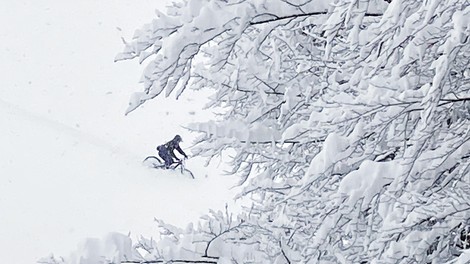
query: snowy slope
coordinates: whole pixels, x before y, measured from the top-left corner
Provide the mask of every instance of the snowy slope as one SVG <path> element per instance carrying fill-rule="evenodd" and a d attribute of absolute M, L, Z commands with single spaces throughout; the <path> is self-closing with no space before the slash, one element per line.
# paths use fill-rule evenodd
<path fill-rule="evenodd" d="M 2 130 L 0 160 L 1 175 L 0 180 L 0 247 L 8 255 L 1 254 L 5 263 L 32 263 L 37 259 L 52 252 L 58 255 L 67 255 L 82 240 L 87 237 L 100 237 L 108 232 L 116 231 L 126 233 L 150 235 L 155 234 L 154 217 L 182 226 L 190 221 L 194 221 L 209 208 L 224 208 L 224 198 L 228 198 L 227 190 L 233 183 L 229 178 L 206 176 L 206 171 L 195 171 L 196 180 L 189 179 L 176 173 L 153 170 L 141 166 L 141 157 L 132 155 L 96 136 L 84 133 L 79 130 L 26 111 L 4 101 L 0 101 L 0 126 Z M 188 168 L 197 165 L 189 161 Z"/>
<path fill-rule="evenodd" d="M 141 166 L 141 160 L 148 155 L 155 155 L 155 146 L 169 140 L 177 133 L 183 135 L 182 147 L 189 152 L 192 135 L 180 127 L 184 124 L 206 118 L 205 114 L 199 111 L 203 103 L 188 97 L 177 102 L 173 99 L 157 100 L 128 116 L 124 116 L 130 94 L 137 89 L 141 66 L 131 63 L 113 63 L 114 57 L 123 47 L 120 37 L 131 38 L 134 30 L 153 18 L 155 8 L 163 6 L 163 1 L 144 0 L 102 1 L 61 1 L 49 0 L 39 1 L 28 0 L 24 1 L 5 1 L 0 9 L 0 73 L 0 217 L 0 263 L 17 264 L 34 263 L 38 259 L 52 253 L 56 255 L 67 255 L 86 237 L 102 237 L 105 233 L 117 231 L 136 237 L 140 234 L 149 236 L 155 233 L 154 216 L 183 227 L 211 208 L 222 208 L 232 195 L 230 188 L 235 179 L 220 176 L 220 168 L 204 168 L 196 158 L 189 160 L 187 166 L 195 173 L 196 181 L 175 174 L 149 170 Z"/>

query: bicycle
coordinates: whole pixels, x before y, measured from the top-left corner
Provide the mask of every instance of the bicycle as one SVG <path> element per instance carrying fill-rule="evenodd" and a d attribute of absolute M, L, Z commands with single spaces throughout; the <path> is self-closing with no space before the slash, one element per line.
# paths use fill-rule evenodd
<path fill-rule="evenodd" d="M 190 170 L 185 168 L 185 160 L 187 159 L 183 159 L 173 162 L 168 169 L 166 167 L 163 161 L 159 158 L 155 156 L 148 156 L 143 160 L 143 164 L 147 166 L 155 169 L 159 169 L 166 170 L 166 169 L 175 170 L 179 168 L 182 175 L 190 176 L 192 179 L 196 179 L 195 178 L 193 174 Z"/>

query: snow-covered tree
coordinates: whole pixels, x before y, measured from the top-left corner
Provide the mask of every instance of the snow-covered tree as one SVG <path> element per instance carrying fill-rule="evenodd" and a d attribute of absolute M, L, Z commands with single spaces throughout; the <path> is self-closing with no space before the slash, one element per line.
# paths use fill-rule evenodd
<path fill-rule="evenodd" d="M 191 129 L 202 133 L 194 149 L 195 154 L 212 158 L 229 149 L 233 152 L 232 173 L 240 176 L 243 191 L 240 196 L 250 197 L 254 203 L 232 224 L 233 216 L 212 214 L 197 228 L 180 232 L 169 248 L 176 250 L 171 257 L 183 256 L 189 250 L 199 256 L 250 263 L 440 263 L 457 261 L 462 250 L 470 247 L 470 88 L 470 0 L 342 0 L 328 1 L 294 0 L 187 0 L 173 5 L 137 32 L 116 60 L 137 59 L 147 65 L 142 77 L 144 90 L 131 96 L 128 112 L 160 94 L 181 96 L 185 89 L 209 88 L 214 90 L 209 107 L 217 109 L 218 117 L 205 123 L 189 125 Z M 140 242 L 148 248 L 148 255 L 158 246 Z M 183 247 L 179 241 L 182 237 L 187 239 Z M 169 259 L 155 254 L 154 259 Z M 240 248 L 252 254 L 240 254 Z"/>

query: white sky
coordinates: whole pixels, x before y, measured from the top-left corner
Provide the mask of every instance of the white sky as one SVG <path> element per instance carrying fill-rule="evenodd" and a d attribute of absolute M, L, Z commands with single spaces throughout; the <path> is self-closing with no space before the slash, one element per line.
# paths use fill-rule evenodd
<path fill-rule="evenodd" d="M 142 89 L 138 82 L 142 68 L 135 62 L 113 63 L 114 57 L 123 47 L 120 37 L 131 38 L 134 30 L 153 18 L 155 8 L 165 2 L 160 0 L 79 0 L 35 0 L 25 1 L 7 0 L 2 3 L 0 10 L 0 121 L 0 177 L 0 258 L 2 263 L 15 264 L 31 263 L 52 252 L 61 255 L 73 249 L 80 239 L 90 236 L 99 236 L 109 231 L 132 232 L 145 232 L 153 230 L 153 215 L 181 224 L 190 220 L 210 207 L 223 206 L 224 200 L 215 198 L 229 195 L 227 181 L 221 182 L 215 178 L 197 179 L 195 185 L 176 177 L 157 178 L 137 165 L 143 157 L 155 154 L 155 146 L 179 133 L 185 138 L 182 147 L 188 147 L 192 135 L 179 127 L 188 122 L 205 118 L 203 114 L 188 114 L 201 108 L 201 103 L 186 97 L 179 101 L 158 99 L 148 103 L 128 116 L 123 115 L 131 93 Z M 202 174 L 206 171 L 195 162 L 192 168 Z"/>

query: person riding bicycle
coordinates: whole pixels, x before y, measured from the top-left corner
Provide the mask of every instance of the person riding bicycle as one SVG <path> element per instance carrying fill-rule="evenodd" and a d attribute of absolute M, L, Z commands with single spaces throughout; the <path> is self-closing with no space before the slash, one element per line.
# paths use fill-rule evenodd
<path fill-rule="evenodd" d="M 179 161 L 181 159 L 178 159 L 175 155 L 174 151 L 175 149 L 182 155 L 186 158 L 188 158 L 188 157 L 184 152 L 179 145 L 179 143 L 183 141 L 180 135 L 176 135 L 172 140 L 164 144 L 157 147 L 158 153 L 159 156 L 164 160 L 165 164 L 165 168 L 167 169 L 169 168 L 171 164 L 175 163 L 175 160 Z"/>

